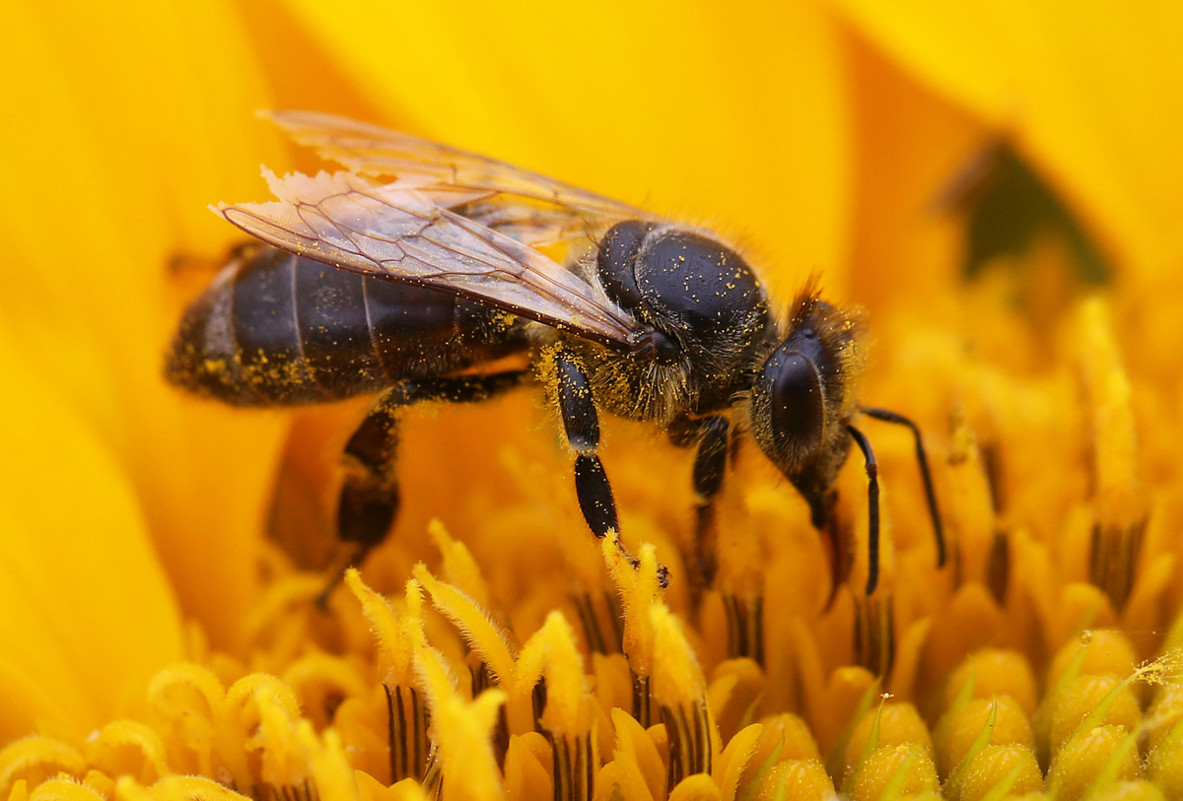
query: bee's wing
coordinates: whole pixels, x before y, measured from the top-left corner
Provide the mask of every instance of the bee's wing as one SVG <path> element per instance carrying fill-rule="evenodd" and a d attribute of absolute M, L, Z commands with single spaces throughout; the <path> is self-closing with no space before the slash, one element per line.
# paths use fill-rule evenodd
<path fill-rule="evenodd" d="M 450 207 L 488 197 L 492 192 L 426 184 L 411 178 L 383 185 L 357 175 L 342 172 L 334 174 L 267 176 L 277 202 L 217 206 L 216 211 L 243 230 L 280 249 L 361 274 L 424 285 L 464 295 L 490 305 L 604 343 L 632 344 L 638 328 L 631 316 L 571 271 L 525 244 L 455 212 Z"/>
<path fill-rule="evenodd" d="M 622 219 L 650 217 L 645 212 L 614 200 L 499 161 L 403 133 L 337 116 L 315 112 L 287 110 L 267 114 L 297 142 L 311 147 L 323 157 L 339 163 L 360 174 L 376 177 L 425 178 L 450 186 L 479 188 L 555 204 L 569 211 Z"/>

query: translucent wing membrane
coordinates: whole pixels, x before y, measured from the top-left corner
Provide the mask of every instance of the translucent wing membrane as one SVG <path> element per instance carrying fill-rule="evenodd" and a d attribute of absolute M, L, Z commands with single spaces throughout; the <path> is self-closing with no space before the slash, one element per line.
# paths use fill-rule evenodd
<path fill-rule="evenodd" d="M 220 204 L 215 210 L 232 223 L 273 246 L 354 272 L 445 289 L 605 344 L 632 345 L 638 328 L 630 316 L 585 281 L 544 254 L 476 219 L 457 214 L 457 207 L 486 202 L 500 190 L 495 187 L 435 183 L 427 173 L 402 174 L 397 182 L 382 184 L 355 174 L 340 172 L 312 177 L 296 174 L 280 178 L 268 172 L 267 179 L 278 201 L 235 205 Z M 527 215 L 510 210 L 506 219 L 511 224 L 530 219 Z M 562 218 L 551 213 L 546 230 L 555 230 Z M 363 131 L 370 127 L 355 123 Z"/>
<path fill-rule="evenodd" d="M 298 142 L 311 147 L 324 157 L 337 162 L 360 174 L 377 177 L 397 176 L 401 179 L 417 176 L 453 186 L 480 188 L 556 204 L 571 211 L 622 219 L 647 218 L 652 216 L 628 205 L 502 162 L 402 133 L 328 114 L 304 111 L 276 111 L 267 115 Z"/>

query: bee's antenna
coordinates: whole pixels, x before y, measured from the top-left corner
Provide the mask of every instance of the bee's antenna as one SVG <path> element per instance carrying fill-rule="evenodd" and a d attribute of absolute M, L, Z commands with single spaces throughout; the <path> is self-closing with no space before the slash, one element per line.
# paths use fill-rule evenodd
<path fill-rule="evenodd" d="M 912 431 L 915 443 L 915 454 L 921 473 L 929 512 L 934 531 L 938 554 L 938 567 L 944 567 L 946 560 L 946 544 L 943 529 L 943 525 L 936 499 L 935 491 L 921 433 L 917 425 L 911 420 L 894 412 L 878 408 L 861 407 L 860 411 L 869 417 L 887 422 L 905 426 Z"/>
<path fill-rule="evenodd" d="M 847 425 L 847 429 L 864 455 L 866 472 L 868 480 L 868 508 L 869 516 L 868 539 L 868 575 L 865 594 L 869 596 L 875 591 L 878 582 L 879 566 L 879 491 L 877 472 L 877 464 L 869 442 L 863 433 L 851 425 Z"/>

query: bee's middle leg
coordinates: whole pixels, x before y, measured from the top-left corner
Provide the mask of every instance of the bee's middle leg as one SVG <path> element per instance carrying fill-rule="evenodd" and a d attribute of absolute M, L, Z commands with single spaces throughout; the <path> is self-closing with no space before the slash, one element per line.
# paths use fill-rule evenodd
<path fill-rule="evenodd" d="M 518 386 L 529 372 L 518 370 L 480 375 L 409 380 L 395 386 L 378 398 L 346 445 L 343 456 L 345 476 L 338 503 L 337 522 L 339 539 L 353 548 L 349 561 L 351 565 L 359 564 L 371 550 L 383 540 L 392 527 L 400 505 L 400 495 L 396 472 L 399 439 L 398 418 L 402 408 L 424 401 L 467 403 L 482 401 Z"/>
<path fill-rule="evenodd" d="M 695 419 L 685 418 L 676 422 L 670 429 L 670 439 L 677 447 L 687 447 L 697 444 L 693 468 L 693 486 L 698 499 L 695 526 L 695 546 L 699 572 L 697 589 L 703 589 L 712 583 L 717 567 L 716 540 L 715 499 L 722 489 L 727 466 L 730 424 L 722 415 Z"/>

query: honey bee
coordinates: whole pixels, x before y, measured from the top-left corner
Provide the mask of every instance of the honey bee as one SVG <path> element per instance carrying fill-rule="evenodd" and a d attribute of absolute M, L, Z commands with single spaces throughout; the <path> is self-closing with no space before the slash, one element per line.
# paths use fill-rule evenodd
<path fill-rule="evenodd" d="M 420 401 L 478 402 L 533 381 L 547 386 L 574 457 L 574 484 L 582 515 L 596 538 L 620 529 L 612 490 L 599 455 L 601 412 L 656 425 L 679 447 L 694 448 L 693 483 L 702 510 L 708 510 L 723 486 L 732 441 L 746 432 L 808 503 L 813 525 L 823 530 L 833 519 L 835 477 L 855 444 L 864 457 L 868 479 L 869 519 L 867 595 L 878 586 L 878 471 L 870 444 L 853 422 L 858 413 L 911 428 L 942 564 L 945 542 L 919 428 L 895 413 L 858 406 L 857 389 L 863 362 L 862 325 L 855 315 L 820 298 L 815 281 L 801 289 L 785 320 L 776 319 L 759 276 L 739 253 L 708 235 L 610 199 L 507 164 L 398 132 L 328 115 L 296 111 L 270 115 L 292 138 L 349 169 L 331 174 L 267 176 L 276 202 L 218 205 L 214 211 L 263 243 L 242 248 L 186 312 L 168 354 L 166 372 L 171 383 L 230 404 L 253 406 L 309 404 L 380 393 L 344 449 L 345 477 L 337 509 L 338 534 L 356 564 L 392 529 L 399 506 L 397 464 L 399 412 Z M 514 353 L 529 359 L 522 369 L 494 371 L 481 368 Z"/>

